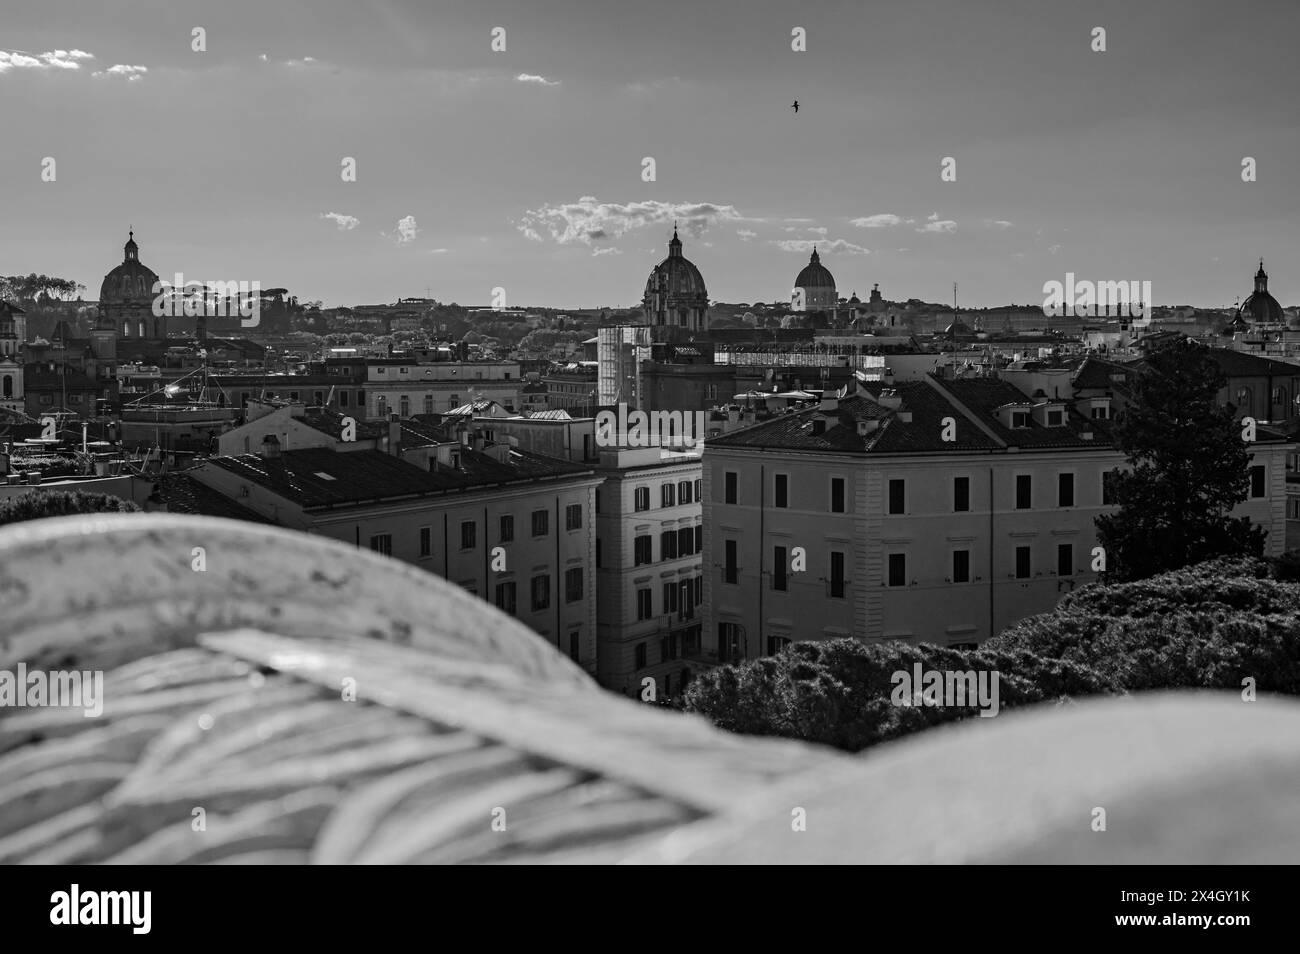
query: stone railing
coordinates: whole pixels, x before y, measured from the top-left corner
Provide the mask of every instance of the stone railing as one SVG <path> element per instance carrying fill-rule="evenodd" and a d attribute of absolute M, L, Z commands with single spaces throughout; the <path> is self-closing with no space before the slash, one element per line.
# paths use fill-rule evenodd
<path fill-rule="evenodd" d="M 703 721 L 607 694 L 537 635 L 482 601 L 416 568 L 321 538 L 237 522 L 162 514 L 63 517 L 0 528 L 0 673 L 103 672 L 102 712 L 91 717 L 76 707 L 0 707 L 0 862 L 253 863 L 518 862 L 1243 862 L 1295 860 L 1300 827 L 1288 794 L 1300 789 L 1300 704 L 1274 699 L 1244 704 L 1236 694 L 1168 694 L 1047 707 L 958 723 L 853 757 L 796 742 L 729 735 Z"/>

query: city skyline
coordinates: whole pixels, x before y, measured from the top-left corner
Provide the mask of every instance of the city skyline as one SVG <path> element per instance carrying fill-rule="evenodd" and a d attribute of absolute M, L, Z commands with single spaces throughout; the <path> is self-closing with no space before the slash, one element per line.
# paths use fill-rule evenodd
<path fill-rule="evenodd" d="M 1250 3 L 1227 15 L 1208 4 L 1180 5 L 1097 4 L 1084 11 L 1016 3 L 978 12 L 950 2 L 867 11 L 846 3 L 778 4 L 719 4 L 706 10 L 666 1 L 652 17 L 580 3 L 444 3 L 434 12 L 412 3 L 286 5 L 268 16 L 239 1 L 216 11 L 189 4 L 140 3 L 126 16 L 55 2 L 15 9 L 0 51 L 0 100 L 23 144 L 0 155 L 6 273 L 48 272 L 81 281 L 91 299 L 131 227 L 157 274 L 258 282 L 333 306 L 429 295 L 442 301 L 486 305 L 500 286 L 509 304 L 573 308 L 637 305 L 649 270 L 665 256 L 674 219 L 714 301 L 784 300 L 815 243 L 844 298 L 879 283 L 886 299 L 950 302 L 955 281 L 961 307 L 1041 302 L 1043 284 L 1071 273 L 1092 279 L 1151 281 L 1154 303 L 1228 307 L 1246 295 L 1259 257 L 1283 306 L 1300 300 L 1293 267 L 1300 245 L 1289 227 L 1300 207 L 1286 161 L 1300 150 L 1300 129 L 1287 113 L 1286 40 L 1300 24 L 1300 11 L 1281 3 Z M 1243 158 L 1257 160 L 1257 182 L 1242 182 Z M 956 159 L 956 182 L 939 178 L 943 158 Z M 807 30 L 807 51 L 791 50 L 793 28 Z M 356 159 L 356 182 L 341 180 L 343 158 Z M 1106 29 L 1106 52 L 1092 51 L 1095 26 Z M 643 182 L 644 157 L 655 158 L 656 182 Z M 1187 70 L 1188 61 L 1252 67 Z M 495 27 L 505 29 L 505 52 L 491 51 Z M 46 157 L 57 161 L 55 181 L 41 181 Z M 193 28 L 203 27 L 205 52 L 194 51 Z"/>

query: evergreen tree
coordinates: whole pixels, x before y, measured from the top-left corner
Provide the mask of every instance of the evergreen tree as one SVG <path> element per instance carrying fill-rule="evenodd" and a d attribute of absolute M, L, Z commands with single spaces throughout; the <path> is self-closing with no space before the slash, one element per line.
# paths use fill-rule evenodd
<path fill-rule="evenodd" d="M 1220 556 L 1262 556 L 1265 532 L 1245 517 L 1231 518 L 1230 511 L 1248 497 L 1250 454 L 1231 407 L 1218 405 L 1217 394 L 1225 383 L 1223 374 L 1202 345 L 1182 338 L 1153 347 L 1140 368 L 1131 400 L 1113 431 L 1117 447 L 1127 455 L 1130 469 L 1109 474 L 1113 500 L 1120 508 L 1095 520 L 1106 556 L 1106 579 L 1109 583 L 1136 580 Z"/>

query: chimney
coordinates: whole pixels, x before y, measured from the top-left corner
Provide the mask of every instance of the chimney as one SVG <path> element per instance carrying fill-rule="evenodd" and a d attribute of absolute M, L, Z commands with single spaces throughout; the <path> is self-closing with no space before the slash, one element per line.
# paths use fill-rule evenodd
<path fill-rule="evenodd" d="M 892 385 L 894 382 L 894 377 L 891 368 L 887 367 L 884 370 L 882 380 L 885 385 Z"/>
<path fill-rule="evenodd" d="M 268 434 L 263 438 L 262 445 L 262 456 L 271 459 L 278 459 L 281 454 L 281 446 L 277 437 L 273 434 Z"/>
<path fill-rule="evenodd" d="M 389 453 L 394 456 L 400 456 L 401 440 L 401 433 L 400 416 L 395 412 L 391 412 L 389 416 L 388 424 L 387 447 Z"/>
<path fill-rule="evenodd" d="M 885 388 L 880 394 L 877 399 L 877 403 L 884 407 L 897 411 L 901 409 L 902 403 L 902 397 L 900 392 L 892 388 Z"/>

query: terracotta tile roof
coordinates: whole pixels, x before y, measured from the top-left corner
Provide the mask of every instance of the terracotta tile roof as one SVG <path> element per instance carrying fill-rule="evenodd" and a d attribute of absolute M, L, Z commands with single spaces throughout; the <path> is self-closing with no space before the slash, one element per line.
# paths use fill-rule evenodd
<path fill-rule="evenodd" d="M 1056 402 L 1065 405 L 1064 427 L 1047 427 L 1031 419 L 1026 427 L 1011 428 L 1004 425 L 997 414 L 997 409 L 1010 404 L 1024 405 L 1035 403 L 1011 383 L 997 379 L 981 378 L 938 382 L 940 386 L 951 395 L 978 420 L 992 431 L 1007 445 L 1023 448 L 1110 447 L 1111 443 L 1108 437 L 1090 421 L 1073 409 L 1066 400 Z M 1092 439 L 1084 438 L 1083 433 L 1093 433 Z"/>

